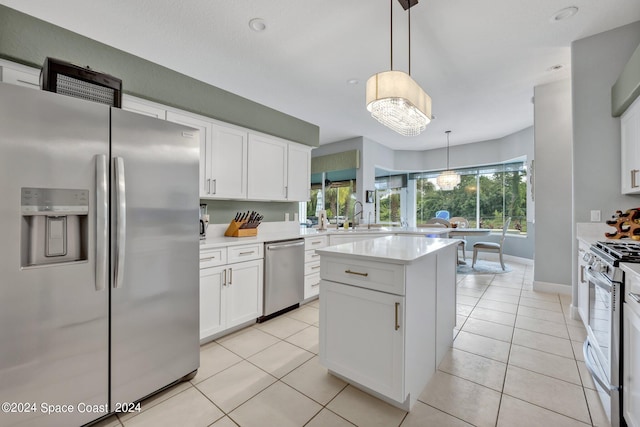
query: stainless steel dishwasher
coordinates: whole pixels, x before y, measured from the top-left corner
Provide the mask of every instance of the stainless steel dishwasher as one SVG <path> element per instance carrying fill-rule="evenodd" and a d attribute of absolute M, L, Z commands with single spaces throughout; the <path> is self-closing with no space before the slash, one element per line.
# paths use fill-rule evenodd
<path fill-rule="evenodd" d="M 263 316 L 257 321 L 264 321 L 297 307 L 304 298 L 304 238 L 290 240 L 266 242 L 265 247 L 264 290 L 264 307 Z"/>

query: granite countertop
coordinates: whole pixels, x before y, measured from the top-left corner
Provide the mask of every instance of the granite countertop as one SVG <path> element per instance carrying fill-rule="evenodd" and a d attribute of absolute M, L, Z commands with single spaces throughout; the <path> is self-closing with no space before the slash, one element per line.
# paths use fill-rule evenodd
<path fill-rule="evenodd" d="M 247 237 L 227 237 L 223 235 L 226 226 L 220 227 L 219 225 L 213 226 L 210 225 L 208 235 L 206 239 L 200 241 L 200 250 L 212 249 L 224 246 L 231 246 L 275 241 L 309 237 L 323 235 L 343 235 L 366 234 L 397 234 L 418 236 L 423 238 L 428 235 L 446 235 L 450 229 L 444 228 L 429 228 L 407 227 L 403 228 L 397 227 L 367 229 L 366 227 L 346 230 L 342 229 L 332 229 L 321 231 L 314 229 L 294 227 L 288 227 L 280 229 L 265 227 L 265 230 L 259 230 L 257 236 Z M 268 223 L 262 225 L 268 225 Z"/>
<path fill-rule="evenodd" d="M 423 257 L 434 253 L 446 247 L 459 244 L 459 239 L 427 238 L 420 236 L 415 236 L 405 235 L 403 236 L 386 236 L 373 239 L 341 244 L 315 250 L 321 255 L 334 256 L 344 258 L 357 259 L 367 261 L 380 261 L 399 264 L 409 264 Z"/>

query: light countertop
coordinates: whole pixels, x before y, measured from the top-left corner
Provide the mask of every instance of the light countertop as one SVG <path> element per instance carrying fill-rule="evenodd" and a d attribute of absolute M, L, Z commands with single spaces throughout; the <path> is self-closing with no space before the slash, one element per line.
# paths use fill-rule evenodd
<path fill-rule="evenodd" d="M 223 235 L 227 225 L 221 225 L 217 224 L 209 226 L 206 239 L 200 241 L 200 250 L 212 249 L 224 246 L 229 246 L 285 240 L 323 235 L 381 235 L 396 234 L 423 237 L 433 237 L 442 236 L 446 237 L 450 229 L 444 228 L 395 227 L 383 228 L 378 228 L 372 227 L 370 230 L 365 227 L 353 230 L 333 229 L 322 231 L 315 229 L 299 227 L 292 223 L 281 226 L 283 223 L 264 223 L 259 227 L 257 236 L 247 237 L 227 237 Z"/>
<path fill-rule="evenodd" d="M 403 235 L 401 236 L 386 236 L 373 239 L 341 244 L 320 249 L 316 249 L 316 252 L 321 255 L 372 261 L 380 261 L 399 264 L 409 264 L 423 257 L 434 253 L 446 247 L 459 244 L 459 239 L 427 238 L 420 236 Z"/>

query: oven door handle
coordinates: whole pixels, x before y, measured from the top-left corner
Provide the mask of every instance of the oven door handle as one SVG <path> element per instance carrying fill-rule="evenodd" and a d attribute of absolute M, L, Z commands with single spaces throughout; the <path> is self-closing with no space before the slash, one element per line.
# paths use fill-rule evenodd
<path fill-rule="evenodd" d="M 597 382 L 600 387 L 610 395 L 614 392 L 618 391 L 621 387 L 613 386 L 604 381 L 597 373 L 595 369 L 595 362 L 591 356 L 589 349 L 591 345 L 588 338 L 584 341 L 583 349 L 583 353 L 586 367 L 594 381 Z"/>
<path fill-rule="evenodd" d="M 594 283 L 594 284 L 603 289 L 609 293 L 613 292 L 612 291 L 612 285 L 609 281 L 605 280 L 602 279 L 598 277 L 591 272 L 591 269 L 587 268 L 587 280 Z"/>

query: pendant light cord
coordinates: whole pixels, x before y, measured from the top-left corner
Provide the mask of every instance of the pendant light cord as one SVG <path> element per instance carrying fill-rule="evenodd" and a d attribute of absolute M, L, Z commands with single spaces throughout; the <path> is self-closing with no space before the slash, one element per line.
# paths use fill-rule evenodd
<path fill-rule="evenodd" d="M 445 132 L 447 135 L 447 170 L 449 170 L 449 135 L 451 131 L 449 130 Z"/>
<path fill-rule="evenodd" d="M 409 6 L 408 13 L 408 57 L 409 61 L 408 68 L 408 74 L 411 75 L 411 9 Z"/>
<path fill-rule="evenodd" d="M 390 70 L 393 70 L 393 0 L 390 0 Z"/>

